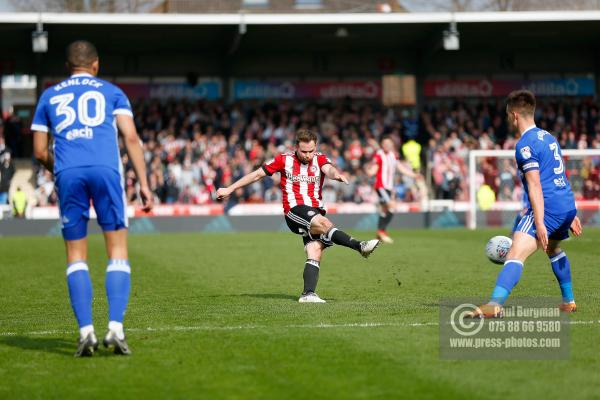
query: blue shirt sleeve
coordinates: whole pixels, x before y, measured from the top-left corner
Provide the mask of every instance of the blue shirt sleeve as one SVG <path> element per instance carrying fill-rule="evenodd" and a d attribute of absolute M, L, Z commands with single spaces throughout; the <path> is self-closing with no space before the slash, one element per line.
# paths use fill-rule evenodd
<path fill-rule="evenodd" d="M 523 173 L 533 170 L 539 170 L 539 156 L 537 151 L 533 143 L 523 143 L 517 145 L 515 154 L 518 167 Z"/>
<path fill-rule="evenodd" d="M 113 110 L 113 115 L 127 115 L 133 117 L 132 109 L 129 101 L 127 97 L 123 91 L 119 87 L 115 87 L 114 99 Z"/>
<path fill-rule="evenodd" d="M 47 112 L 48 111 L 46 97 L 45 95 L 41 95 L 36 108 L 36 110 L 32 122 L 32 124 L 30 128 L 32 132 L 35 131 L 44 132 L 48 133 L 50 124 L 49 118 Z"/>

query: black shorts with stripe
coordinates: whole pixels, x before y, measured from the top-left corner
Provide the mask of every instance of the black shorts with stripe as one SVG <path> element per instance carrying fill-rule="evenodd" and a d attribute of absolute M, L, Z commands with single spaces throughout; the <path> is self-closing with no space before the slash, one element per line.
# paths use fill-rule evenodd
<path fill-rule="evenodd" d="M 313 241 L 319 241 L 327 247 L 333 245 L 332 242 L 319 236 L 313 237 L 310 233 L 310 226 L 313 218 L 318 215 L 325 215 L 326 211 L 322 208 L 318 208 L 305 205 L 298 205 L 290 209 L 290 210 L 285 216 L 285 220 L 289 228 L 292 232 L 303 236 L 303 240 L 304 246 Z"/>
<path fill-rule="evenodd" d="M 386 204 L 391 202 L 393 198 L 392 195 L 392 191 L 384 188 L 378 188 L 377 190 L 377 194 L 379 199 L 379 203 L 382 204 Z"/>

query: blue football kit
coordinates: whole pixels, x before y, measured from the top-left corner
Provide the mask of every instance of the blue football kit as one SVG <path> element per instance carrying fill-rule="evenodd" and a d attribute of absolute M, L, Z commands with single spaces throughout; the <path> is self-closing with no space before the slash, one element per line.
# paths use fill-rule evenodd
<path fill-rule="evenodd" d="M 79 73 L 46 89 L 40 97 L 30 130 L 53 135 L 53 145 L 55 185 L 58 195 L 63 237 L 69 241 L 86 238 L 90 206 L 92 202 L 102 231 L 114 231 L 124 229 L 128 225 L 122 163 L 118 143 L 117 115 L 127 115 L 133 117 L 131 106 L 125 95 L 117 86 L 86 73 Z M 80 341 L 76 356 L 91 355 L 98 346 L 94 331 L 92 313 L 92 287 L 87 261 L 83 259 L 71 262 L 66 266 L 67 283 L 72 307 L 80 328 Z M 105 284 L 109 308 L 109 332 L 103 344 L 124 343 L 123 320 L 129 297 L 131 268 L 127 259 L 108 259 Z M 122 354 L 130 353 L 125 344 L 118 347 Z M 114 340 L 116 334 L 121 342 Z"/>
<path fill-rule="evenodd" d="M 515 156 L 526 196 L 524 200 L 526 211 L 514 229 L 515 232 L 522 232 L 537 239 L 535 221 L 530 200 L 530 196 L 525 174 L 530 171 L 538 170 L 544 202 L 544 222 L 549 240 L 563 240 L 569 237 L 569 229 L 577 213 L 573 194 L 565 172 L 565 167 L 560 146 L 554 136 L 534 125 L 524 131 L 517 144 Z M 498 276 L 489 303 L 503 304 L 519 281 L 523 270 L 523 261 L 516 259 L 507 259 Z M 552 269 L 561 290 L 563 303 L 568 304 L 573 303 L 570 309 L 575 308 L 569 259 L 563 250 L 557 253 L 548 255 Z"/>
<path fill-rule="evenodd" d="M 118 132 L 116 124 L 116 116 L 120 114 L 133 116 L 130 104 L 125 94 L 113 84 L 88 74 L 74 74 L 69 78 L 46 89 L 41 96 L 31 126 L 31 131 L 46 132 L 53 135 L 54 171 L 63 231 L 63 237 L 67 240 L 76 240 L 87 236 L 87 223 L 89 216 L 90 201 L 93 202 L 99 224 L 105 232 L 126 228 L 128 224 L 127 218 L 122 165 L 118 145 Z"/>
<path fill-rule="evenodd" d="M 519 172 L 526 194 L 528 190 L 525 174 L 529 171 L 538 170 L 544 199 L 544 221 L 548 234 L 549 239 L 562 240 L 568 238 L 569 228 L 576 214 L 576 208 L 573 193 L 566 175 L 561 149 L 555 137 L 549 133 L 536 127 L 532 127 L 523 134 L 516 146 L 516 159 Z M 536 235 L 534 218 L 529 196 L 524 200 L 527 211 L 519 223 L 515 230 L 532 235 L 535 239 Z"/>

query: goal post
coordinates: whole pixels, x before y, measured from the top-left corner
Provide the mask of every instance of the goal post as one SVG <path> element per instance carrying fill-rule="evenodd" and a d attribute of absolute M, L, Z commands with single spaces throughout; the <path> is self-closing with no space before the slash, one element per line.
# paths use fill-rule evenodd
<path fill-rule="evenodd" d="M 495 192 L 496 198 L 489 200 L 483 210 L 478 199 L 478 192 L 485 183 L 483 168 L 496 169 L 497 176 L 493 179 L 500 178 L 500 174 L 507 176 L 510 171 L 514 181 L 513 196 L 523 190 L 520 179 L 516 173 L 515 150 L 471 150 L 469 154 L 469 174 L 468 178 L 469 196 L 469 205 L 467 219 L 467 226 L 471 229 L 476 229 L 478 225 L 478 212 L 482 211 L 503 212 L 511 212 L 514 216 L 522 208 L 520 201 L 514 198 L 507 200 L 501 193 Z M 575 193 L 579 209 L 583 208 L 587 211 L 600 211 L 600 202 L 599 198 L 587 199 L 582 197 L 583 191 L 581 174 L 582 168 L 592 166 L 600 169 L 600 149 L 568 149 L 562 151 L 568 176 Z M 578 178 L 577 183 L 573 182 L 573 178 Z M 487 165 L 482 167 L 484 159 Z M 600 182 L 592 182 L 599 185 Z"/>

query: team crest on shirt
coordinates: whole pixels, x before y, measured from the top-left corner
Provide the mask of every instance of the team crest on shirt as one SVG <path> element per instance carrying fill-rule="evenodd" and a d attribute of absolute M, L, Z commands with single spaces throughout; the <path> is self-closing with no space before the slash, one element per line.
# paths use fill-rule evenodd
<path fill-rule="evenodd" d="M 521 154 L 524 159 L 528 159 L 531 158 L 531 151 L 529 147 L 530 146 L 524 146 L 520 151 Z"/>
<path fill-rule="evenodd" d="M 309 217 L 311 217 L 316 214 L 314 211 L 308 211 L 308 213 L 307 213 Z"/>
<path fill-rule="evenodd" d="M 316 173 L 318 169 L 318 167 L 314 165 L 311 165 L 309 169 L 311 173 Z"/>

